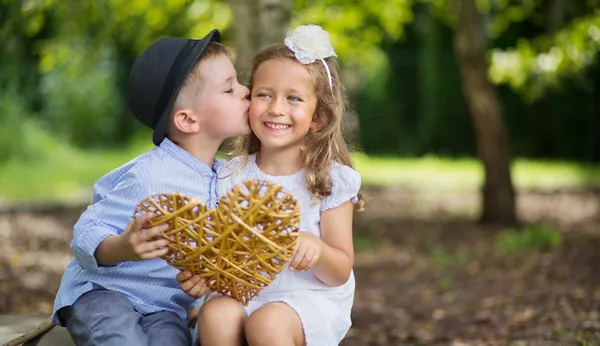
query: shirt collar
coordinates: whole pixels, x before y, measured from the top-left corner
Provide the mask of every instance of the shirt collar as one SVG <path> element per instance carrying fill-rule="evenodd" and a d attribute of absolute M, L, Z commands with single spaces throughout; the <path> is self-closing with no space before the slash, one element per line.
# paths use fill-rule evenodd
<path fill-rule="evenodd" d="M 212 168 L 202 161 L 195 157 L 187 151 L 172 142 L 169 138 L 165 138 L 159 145 L 160 149 L 165 150 L 168 154 L 192 169 L 193 170 L 200 173 L 216 173 L 219 166 L 219 162 L 215 159 L 213 162 Z"/>

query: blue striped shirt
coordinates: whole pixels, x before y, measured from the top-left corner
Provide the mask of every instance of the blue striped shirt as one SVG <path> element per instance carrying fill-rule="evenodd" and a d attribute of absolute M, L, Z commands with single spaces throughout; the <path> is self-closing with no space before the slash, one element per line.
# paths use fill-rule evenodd
<path fill-rule="evenodd" d="M 195 301 L 181 290 L 176 279 L 178 271 L 159 258 L 150 260 L 125 262 L 115 266 L 99 266 L 94 256 L 95 250 L 103 240 L 109 236 L 121 234 L 133 217 L 137 203 L 152 195 L 171 192 L 179 192 L 203 201 L 210 208 L 214 207 L 217 201 L 216 188 L 216 174 L 218 162 L 210 167 L 166 138 L 160 145 L 105 175 L 95 183 L 92 203 L 81 216 L 74 227 L 74 237 L 70 245 L 75 257 L 66 268 L 54 305 L 54 323 L 60 323 L 55 312 L 63 307 L 71 305 L 83 294 L 99 286 L 126 295 L 138 311 L 143 314 L 161 311 L 171 311 L 177 313 L 185 320 L 187 315 L 187 308 Z"/>

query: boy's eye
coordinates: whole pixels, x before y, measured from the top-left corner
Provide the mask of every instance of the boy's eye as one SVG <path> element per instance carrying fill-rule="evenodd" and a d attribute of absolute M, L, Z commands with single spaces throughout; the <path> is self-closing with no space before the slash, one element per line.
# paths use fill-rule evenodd
<path fill-rule="evenodd" d="M 296 102 L 301 101 L 302 101 L 299 97 L 295 96 L 290 96 L 289 95 L 288 100 Z"/>
<path fill-rule="evenodd" d="M 228 89 L 230 90 L 225 91 L 225 93 L 233 93 L 234 89 L 233 91 L 233 88 Z"/>
<path fill-rule="evenodd" d="M 254 96 L 262 98 L 269 97 L 269 95 L 265 93 L 258 93 Z"/>

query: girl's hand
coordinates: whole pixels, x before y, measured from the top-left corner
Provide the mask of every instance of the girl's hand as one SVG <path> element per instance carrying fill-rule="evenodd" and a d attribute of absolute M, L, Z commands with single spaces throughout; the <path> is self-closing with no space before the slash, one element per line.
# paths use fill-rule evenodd
<path fill-rule="evenodd" d="M 320 259 L 323 242 L 320 238 L 308 232 L 300 231 L 298 234 L 296 241 L 296 248 L 291 262 L 289 266 L 292 271 L 304 271 L 310 269 L 316 265 Z"/>

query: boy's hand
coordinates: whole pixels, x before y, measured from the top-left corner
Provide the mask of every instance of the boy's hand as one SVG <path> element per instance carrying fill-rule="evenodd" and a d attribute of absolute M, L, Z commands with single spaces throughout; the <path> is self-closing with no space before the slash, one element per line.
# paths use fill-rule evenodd
<path fill-rule="evenodd" d="M 143 226 L 156 215 L 152 213 L 148 213 L 133 219 L 128 225 L 122 234 L 106 238 L 97 248 L 94 254 L 99 265 L 116 265 L 122 262 L 129 261 L 136 261 L 156 258 L 165 255 L 168 251 L 169 240 L 165 239 L 154 240 L 155 236 L 165 231 L 168 227 L 167 225 L 161 225 L 147 229 L 142 230 Z"/>
<path fill-rule="evenodd" d="M 156 216 L 154 213 L 148 213 L 133 219 L 128 225 L 122 234 L 118 236 L 121 244 L 124 256 L 127 260 L 132 261 L 144 260 L 157 258 L 164 255 L 168 252 L 167 246 L 170 242 L 166 239 L 162 239 L 154 240 L 156 236 L 168 229 L 168 226 L 165 224 L 142 230 L 143 225 Z"/>
<path fill-rule="evenodd" d="M 294 271 L 304 271 L 310 269 L 317 264 L 320 258 L 323 243 L 320 238 L 308 232 L 301 231 L 298 234 L 296 241 L 296 248 L 291 262 L 289 268 Z"/>
<path fill-rule="evenodd" d="M 177 274 L 176 278 L 179 283 L 182 290 L 188 295 L 197 299 L 205 295 L 208 290 L 205 279 L 201 278 L 197 276 L 192 276 L 191 272 L 184 271 Z"/>

